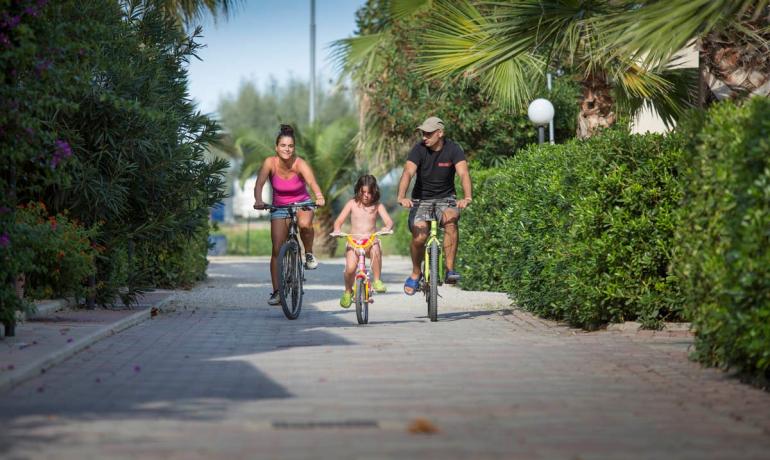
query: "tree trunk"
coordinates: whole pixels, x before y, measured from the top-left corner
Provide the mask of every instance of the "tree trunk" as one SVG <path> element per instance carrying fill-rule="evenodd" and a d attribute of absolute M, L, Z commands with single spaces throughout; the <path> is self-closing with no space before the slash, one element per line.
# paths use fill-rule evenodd
<path fill-rule="evenodd" d="M 337 245 L 337 240 L 329 235 L 333 231 L 334 217 L 332 214 L 330 204 L 327 204 L 327 206 L 316 209 L 315 218 L 315 227 L 314 250 L 330 257 L 335 257 Z"/>
<path fill-rule="evenodd" d="M 582 90 L 582 97 L 580 105 L 580 111 L 577 132 L 577 136 L 582 139 L 590 137 L 594 135 L 598 129 L 612 126 L 616 121 L 616 116 L 613 110 L 614 103 L 611 86 L 607 83 L 606 76 L 602 75 L 592 75 L 581 82 Z"/>
<path fill-rule="evenodd" d="M 719 33 L 712 33 L 701 40 L 700 57 L 707 72 L 704 73 L 705 81 L 714 98 L 718 100 L 732 99 L 757 95 L 762 96 L 770 96 L 770 48 L 767 44 L 770 39 L 770 33 L 762 29 L 767 28 L 770 12 L 753 19 L 753 13 L 749 10 L 741 23 L 742 28 L 751 32 L 753 36 L 735 28 L 731 28 Z"/>

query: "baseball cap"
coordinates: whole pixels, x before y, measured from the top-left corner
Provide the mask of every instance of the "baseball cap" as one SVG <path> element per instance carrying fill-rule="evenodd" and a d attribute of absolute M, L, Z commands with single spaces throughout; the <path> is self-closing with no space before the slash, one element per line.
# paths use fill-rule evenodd
<path fill-rule="evenodd" d="M 440 118 L 436 117 L 428 117 L 419 127 L 418 125 L 417 129 L 426 132 L 432 132 L 438 130 L 444 130 L 444 122 Z"/>

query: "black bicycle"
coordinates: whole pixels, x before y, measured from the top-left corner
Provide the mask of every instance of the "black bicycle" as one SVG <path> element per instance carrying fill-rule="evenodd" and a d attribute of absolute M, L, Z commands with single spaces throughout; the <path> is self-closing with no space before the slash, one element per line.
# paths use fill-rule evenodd
<path fill-rule="evenodd" d="M 287 209 L 290 218 L 288 235 L 286 240 L 280 248 L 277 263 L 279 278 L 279 296 L 282 309 L 286 317 L 291 320 L 298 319 L 301 309 L 304 292 L 303 288 L 304 276 L 304 266 L 302 258 L 297 219 L 297 209 L 315 208 L 315 204 L 291 204 L 279 206 L 270 206 L 271 211 L 282 209 Z"/>

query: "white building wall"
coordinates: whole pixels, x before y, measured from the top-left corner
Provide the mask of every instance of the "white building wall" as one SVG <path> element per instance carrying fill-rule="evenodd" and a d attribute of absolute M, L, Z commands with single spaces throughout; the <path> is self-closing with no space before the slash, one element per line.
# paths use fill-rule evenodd
<path fill-rule="evenodd" d="M 256 175 L 245 181 L 242 188 L 239 180 L 234 180 L 232 201 L 233 215 L 237 218 L 246 218 L 248 217 L 255 218 L 268 215 L 270 212 L 263 210 L 257 210 L 253 209 L 254 201 L 253 193 L 256 183 Z M 264 185 L 262 196 L 263 202 L 268 203 L 272 202 L 272 189 L 269 182 Z"/>
<path fill-rule="evenodd" d="M 632 119 L 631 132 L 637 134 L 641 134 L 649 132 L 656 133 L 665 133 L 671 130 L 664 123 L 656 111 L 645 107 Z M 685 49 L 674 58 L 672 68 L 698 68 L 699 64 L 699 55 L 696 46 L 693 45 Z"/>

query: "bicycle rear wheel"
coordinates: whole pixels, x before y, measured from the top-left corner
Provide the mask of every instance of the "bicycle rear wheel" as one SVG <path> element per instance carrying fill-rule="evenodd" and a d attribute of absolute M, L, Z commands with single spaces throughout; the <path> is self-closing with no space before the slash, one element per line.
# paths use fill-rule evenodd
<path fill-rule="evenodd" d="M 299 315 L 301 309 L 303 293 L 302 290 L 302 269 L 298 242 L 291 240 L 283 244 L 279 252 L 278 262 L 279 278 L 280 284 L 279 293 L 282 309 L 286 317 L 291 320 L 296 319 Z"/>
<path fill-rule="evenodd" d="M 368 324 L 368 302 L 365 294 L 366 284 L 362 278 L 357 278 L 355 282 L 355 297 L 356 311 L 357 319 L 359 324 Z"/>
<path fill-rule="evenodd" d="M 429 253 L 430 262 L 429 263 L 430 277 L 428 297 L 428 315 L 431 321 L 433 322 L 437 321 L 437 308 L 438 288 L 439 280 L 438 276 L 439 268 L 438 270 L 439 249 L 437 241 L 433 241 L 430 246 Z"/>

